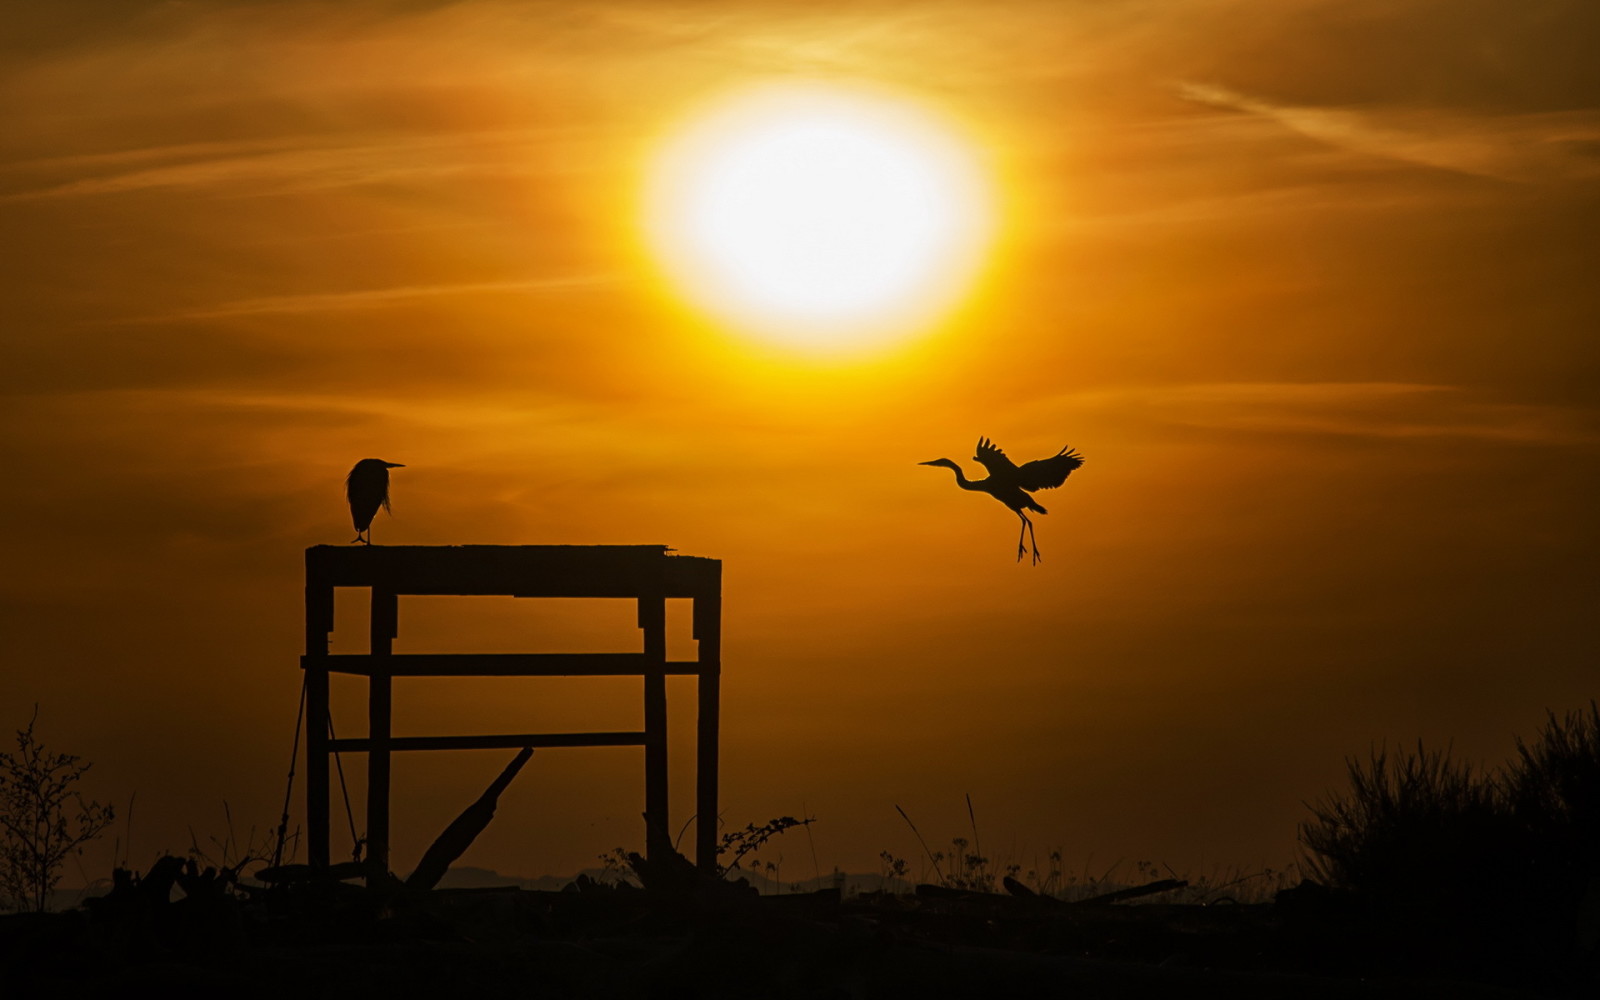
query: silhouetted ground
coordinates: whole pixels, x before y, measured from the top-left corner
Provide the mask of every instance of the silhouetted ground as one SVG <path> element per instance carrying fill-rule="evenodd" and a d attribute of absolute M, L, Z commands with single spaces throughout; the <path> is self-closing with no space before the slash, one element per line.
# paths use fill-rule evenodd
<path fill-rule="evenodd" d="M 1515 982 L 1475 983 L 1408 966 L 1406 957 L 1355 954 L 1349 930 L 1285 920 L 1275 905 L 1072 905 L 999 896 L 865 896 L 841 902 L 835 893 L 764 897 L 720 889 L 669 895 L 588 884 L 582 891 L 446 890 L 419 896 L 372 894 L 345 884 L 241 901 L 229 895 L 107 905 L 61 914 L 0 917 L 0 991 L 9 996 L 309 997 L 730 998 L 1027 997 L 1123 998 L 1503 998 L 1587 994 L 1548 983 L 1538 991 Z"/>

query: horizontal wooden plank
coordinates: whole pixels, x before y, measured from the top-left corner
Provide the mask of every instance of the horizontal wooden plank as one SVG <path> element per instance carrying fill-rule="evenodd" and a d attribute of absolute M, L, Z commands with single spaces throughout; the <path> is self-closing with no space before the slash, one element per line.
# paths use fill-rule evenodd
<path fill-rule="evenodd" d="M 665 545 L 607 546 L 330 546 L 311 546 L 305 553 L 308 588 L 377 587 L 402 595 L 503 595 L 527 597 L 698 597 L 716 593 L 720 588 L 720 561 L 703 557 L 672 555 Z"/>
<path fill-rule="evenodd" d="M 378 656 L 362 654 L 306 655 L 301 657 L 301 667 L 316 665 L 331 672 L 372 676 L 639 676 L 655 672 L 651 659 L 642 653 L 548 653 L 544 654 L 398 654 Z M 669 661 L 662 672 L 669 675 L 694 675 L 702 672 L 702 665 L 694 661 Z"/>
<path fill-rule="evenodd" d="M 647 735 L 642 732 L 594 732 L 578 733 L 459 736 L 418 736 L 392 737 L 386 742 L 390 751 L 469 749 L 497 749 L 626 746 L 643 746 Z M 368 738 L 344 738 L 327 741 L 330 751 L 369 752 L 373 742 Z"/>

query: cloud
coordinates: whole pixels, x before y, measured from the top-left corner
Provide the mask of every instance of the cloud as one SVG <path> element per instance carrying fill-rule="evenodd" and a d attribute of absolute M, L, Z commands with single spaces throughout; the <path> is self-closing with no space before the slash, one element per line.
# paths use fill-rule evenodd
<path fill-rule="evenodd" d="M 1600 111 L 1590 109 L 1498 115 L 1376 107 L 1348 108 L 1281 104 L 1210 83 L 1184 82 L 1177 85 L 1177 94 L 1187 101 L 1255 116 L 1331 146 L 1362 154 L 1507 181 L 1530 182 L 1600 178 Z"/>
<path fill-rule="evenodd" d="M 162 323 L 177 320 L 201 320 L 262 315 L 301 315 L 375 308 L 425 299 L 455 296 L 532 293 L 604 286 L 622 280 L 620 275 L 597 273 L 560 276 L 533 280 L 485 282 L 383 288 L 341 292 L 272 296 L 237 300 L 202 309 L 122 320 L 127 323 Z"/>
<path fill-rule="evenodd" d="M 1462 388 L 1443 385 L 1400 382 L 1253 382 L 1245 383 L 1211 383 L 1084 392 L 1071 397 L 1071 405 L 1085 409 L 1135 413 L 1157 422 L 1207 429 L 1263 434 L 1328 435 L 1397 439 L 1448 438 L 1527 445 L 1582 446 L 1600 444 L 1600 423 L 1592 411 L 1555 405 L 1485 400 Z"/>
<path fill-rule="evenodd" d="M 553 144 L 559 144 L 568 134 L 559 128 L 364 138 L 334 142 L 307 137 L 225 143 L 188 143 L 62 158 L 12 166 L 13 173 L 22 168 L 88 174 L 71 180 L 51 183 L 6 195 L 7 200 L 61 199 L 158 190 L 241 187 L 253 194 L 299 192 L 412 179 L 473 175 L 525 176 L 549 172 L 550 164 L 581 162 L 581 158 L 549 155 Z"/>

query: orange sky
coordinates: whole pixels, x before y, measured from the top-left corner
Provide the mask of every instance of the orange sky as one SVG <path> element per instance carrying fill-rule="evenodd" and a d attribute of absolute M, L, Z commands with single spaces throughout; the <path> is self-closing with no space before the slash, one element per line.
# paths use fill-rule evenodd
<path fill-rule="evenodd" d="M 94 760 L 90 793 L 123 804 L 135 791 L 134 860 L 222 832 L 224 800 L 240 828 L 275 824 L 299 690 L 301 551 L 350 538 L 341 477 L 362 456 L 405 463 L 374 538 L 394 544 L 662 544 L 725 561 L 724 805 L 731 826 L 809 811 L 819 866 L 874 871 L 879 850 L 916 854 L 896 803 L 936 842 L 965 832 L 969 791 L 992 856 L 1024 863 L 1057 846 L 1071 865 L 1150 857 L 1187 870 L 1288 861 L 1303 803 L 1340 780 L 1344 755 L 1419 736 L 1495 762 L 1543 717 L 1596 696 L 1600 341 L 1600 66 L 1590 57 L 1600 12 L 1592 3 L 1413 0 L 828 4 L 165 3 L 80 0 L 8 6 L 0 34 L 1 428 L 0 729 L 22 727 L 36 701 L 46 742 Z M 637 249 L 640 170 L 675 122 L 727 89 L 790 75 L 889 87 L 962 124 L 1002 184 L 1009 215 L 976 297 L 904 349 L 832 363 L 759 347 L 667 296 Z M 574 872 L 611 847 L 641 843 L 642 778 L 636 750 L 536 754 L 467 862 L 519 874 Z M 402 733 L 633 724 L 634 692 L 609 683 L 400 684 L 395 703 Z M 1022 461 L 1074 445 L 1089 458 L 1037 520 L 1043 565 L 1013 563 L 1013 515 L 916 462 L 969 457 L 981 433 Z M 398 760 L 394 859 L 401 871 L 511 755 L 497 752 Z M 609 648 L 637 637 L 617 608 L 579 612 L 475 605 L 473 649 L 521 649 L 513 628 L 537 624 L 540 648 Z M 400 648 L 450 650 L 454 610 L 403 606 Z M 810 846 L 791 840 L 785 874 L 811 875 Z"/>

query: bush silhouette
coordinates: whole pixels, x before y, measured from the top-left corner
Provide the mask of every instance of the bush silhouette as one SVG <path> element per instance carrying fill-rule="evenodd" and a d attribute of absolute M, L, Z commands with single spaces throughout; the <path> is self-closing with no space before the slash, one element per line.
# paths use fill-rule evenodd
<path fill-rule="evenodd" d="M 1539 736 L 1530 743 L 1517 739 L 1517 756 L 1499 771 L 1482 771 L 1418 744 L 1414 753 L 1392 755 L 1382 748 L 1348 764 L 1348 789 L 1310 805 L 1313 818 L 1299 829 L 1308 854 L 1304 868 L 1322 885 L 1346 893 L 1363 925 L 1393 957 L 1498 977 L 1524 977 L 1534 970 L 1575 970 L 1592 957 L 1600 930 L 1600 905 L 1600 712 L 1592 702 L 1588 711 L 1557 718 L 1552 712 Z"/>
<path fill-rule="evenodd" d="M 1310 806 L 1316 820 L 1301 826 L 1301 841 L 1311 852 L 1306 868 L 1321 883 L 1401 906 L 1412 899 L 1451 900 L 1460 895 L 1477 896 L 1483 866 L 1490 858 L 1503 857 L 1516 848 L 1516 825 L 1508 809 L 1501 780 L 1450 759 L 1448 752 L 1427 750 L 1419 743 L 1414 754 L 1392 757 L 1386 749 L 1375 749 L 1367 761 L 1347 761 L 1350 789 L 1345 797 L 1333 797 Z"/>
<path fill-rule="evenodd" d="M 1587 712 L 1577 711 L 1560 718 L 1551 712 L 1537 740 L 1530 744 L 1518 738 L 1517 755 L 1508 766 L 1506 792 L 1510 808 L 1527 837 L 1527 852 L 1521 870 L 1531 904 L 1558 918 L 1570 933 L 1572 946 L 1580 952 L 1593 955 L 1600 940 L 1600 708 L 1592 701 Z"/>
<path fill-rule="evenodd" d="M 111 807 L 84 800 L 75 785 L 91 765 L 74 755 L 50 752 L 34 738 L 37 707 L 26 729 L 16 731 L 16 752 L 0 753 L 0 896 L 9 899 L 14 907 L 45 911 L 49 894 L 59 881 L 65 860 L 108 828 L 114 816 Z"/>

